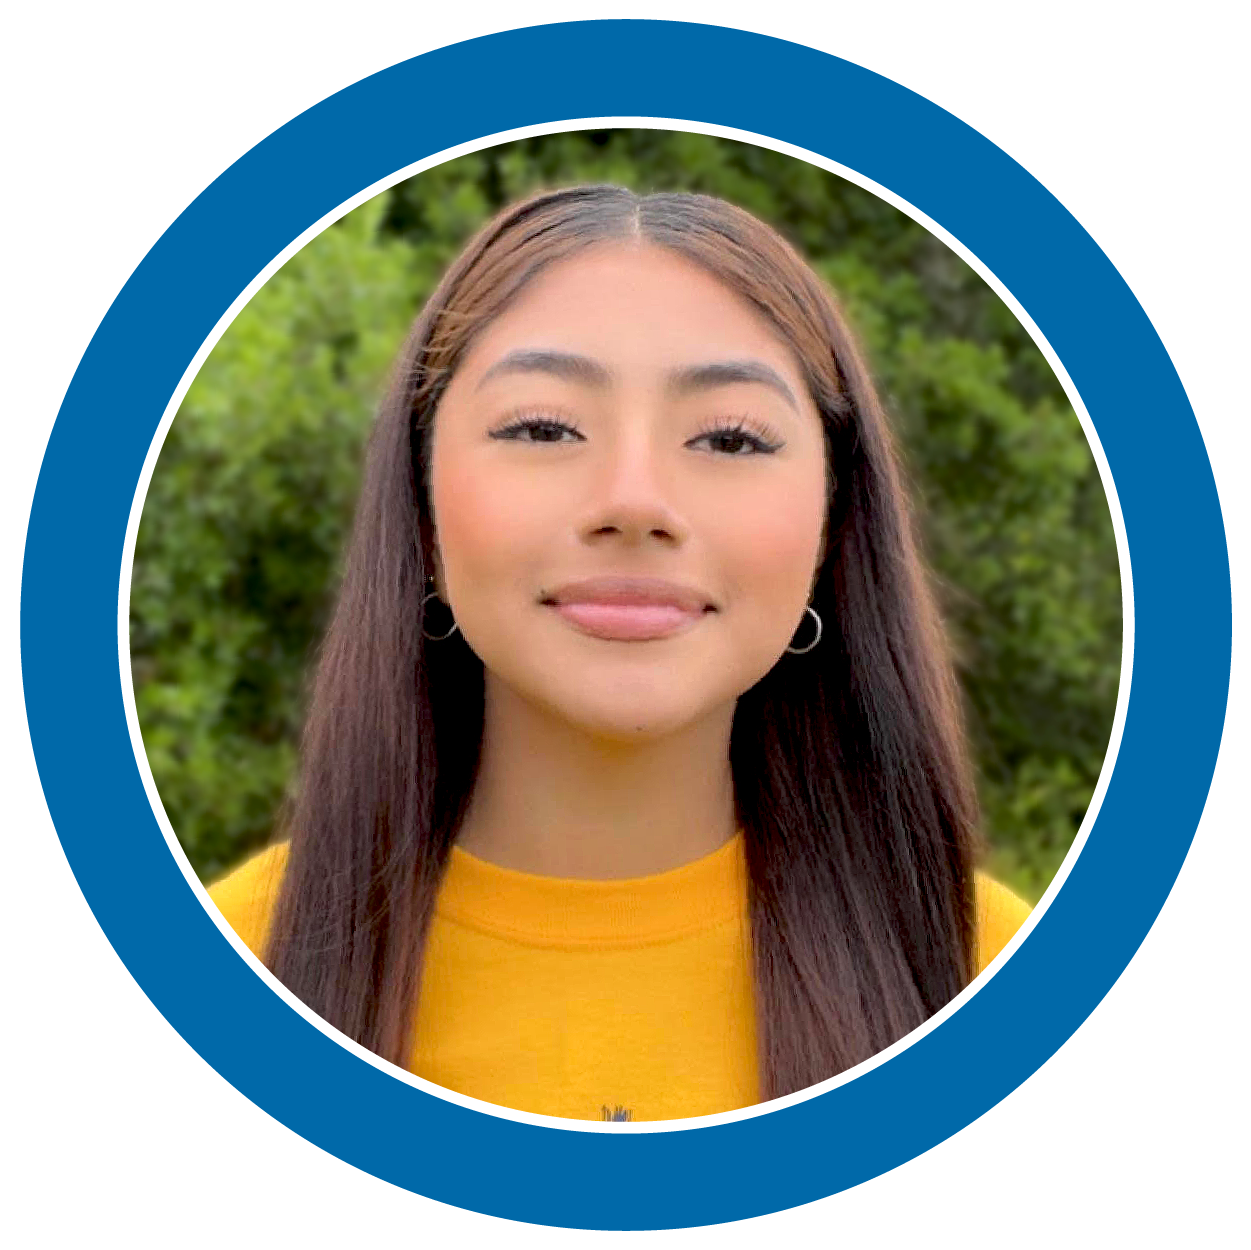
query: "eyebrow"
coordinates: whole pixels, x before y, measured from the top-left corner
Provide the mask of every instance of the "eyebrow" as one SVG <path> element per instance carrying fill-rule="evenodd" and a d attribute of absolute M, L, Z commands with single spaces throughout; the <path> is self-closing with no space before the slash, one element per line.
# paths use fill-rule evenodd
<path fill-rule="evenodd" d="M 546 349 L 520 349 L 508 353 L 485 371 L 479 380 L 479 388 L 491 379 L 507 374 L 541 373 L 569 381 L 602 389 L 611 383 L 611 373 L 604 365 L 586 356 Z"/>
<path fill-rule="evenodd" d="M 764 385 L 779 394 L 794 410 L 798 411 L 798 404 L 791 388 L 777 371 L 763 362 L 752 360 L 730 360 L 683 367 L 671 373 L 668 386 L 673 394 L 690 394 L 734 384 L 753 383 Z"/>
<path fill-rule="evenodd" d="M 673 395 L 688 395 L 728 385 L 750 383 L 763 385 L 773 390 L 798 412 L 798 405 L 793 390 L 777 371 L 763 362 L 754 360 L 726 360 L 681 367 L 671 372 L 667 380 L 667 389 Z M 605 365 L 587 356 L 548 349 L 519 349 L 508 353 L 484 372 L 478 383 L 479 388 L 490 380 L 506 374 L 540 373 L 603 390 L 612 383 L 612 373 Z"/>

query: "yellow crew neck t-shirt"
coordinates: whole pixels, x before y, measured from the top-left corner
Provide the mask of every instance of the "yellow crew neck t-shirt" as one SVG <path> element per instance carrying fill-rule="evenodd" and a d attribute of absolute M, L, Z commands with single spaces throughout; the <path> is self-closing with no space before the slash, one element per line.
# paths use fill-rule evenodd
<path fill-rule="evenodd" d="M 427 943 L 410 1070 L 442 1087 L 500 1106 L 566 1118 L 653 1120 L 699 1116 L 752 1105 L 759 1100 L 742 835 L 700 860 L 654 876 L 612 881 L 549 878 L 500 868 L 454 847 Z M 243 941 L 260 957 L 286 858 L 286 845 L 276 845 L 256 856 L 210 889 L 210 897 Z M 978 970 L 983 971 L 1016 932 L 1031 909 L 1007 889 L 980 873 L 976 877 Z"/>

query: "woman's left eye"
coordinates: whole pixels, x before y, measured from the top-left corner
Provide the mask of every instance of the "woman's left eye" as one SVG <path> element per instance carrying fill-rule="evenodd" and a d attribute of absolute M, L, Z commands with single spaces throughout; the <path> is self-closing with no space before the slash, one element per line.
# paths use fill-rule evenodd
<path fill-rule="evenodd" d="M 689 447 L 703 446 L 714 453 L 733 456 L 741 456 L 759 454 L 770 454 L 779 450 L 782 445 L 781 440 L 772 440 L 739 424 L 704 431 L 686 444 Z"/>

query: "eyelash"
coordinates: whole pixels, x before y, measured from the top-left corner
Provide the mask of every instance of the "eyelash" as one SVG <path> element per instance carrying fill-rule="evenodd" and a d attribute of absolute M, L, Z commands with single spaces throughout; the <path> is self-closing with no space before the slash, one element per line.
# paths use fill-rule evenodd
<path fill-rule="evenodd" d="M 489 433 L 489 437 L 495 440 L 553 444 L 577 441 L 585 441 L 585 437 L 572 420 L 545 412 L 537 413 L 519 413 Z M 713 421 L 685 444 L 689 448 L 704 440 L 739 440 L 749 451 L 729 451 L 722 449 L 720 453 L 729 456 L 740 456 L 746 454 L 772 454 L 781 449 L 783 441 L 764 428 L 752 428 L 743 417 Z M 557 437 L 524 437 L 539 432 Z M 716 448 L 710 445 L 709 451 L 716 453 Z M 563 436 L 572 435 L 572 440 Z"/>
<path fill-rule="evenodd" d="M 571 420 L 548 413 L 523 413 L 511 417 L 505 424 L 489 432 L 491 439 L 538 443 L 562 443 L 568 441 L 585 441 L 585 437 Z M 567 440 L 563 437 L 549 438 L 527 438 L 522 436 L 532 431 L 555 432 L 561 435 L 571 434 L 576 437 L 572 440 Z"/>
<path fill-rule="evenodd" d="M 766 428 L 761 426 L 754 428 L 743 418 L 734 418 L 714 422 L 702 429 L 698 435 L 686 443 L 688 447 L 703 440 L 722 439 L 741 439 L 750 449 L 749 454 L 772 454 L 783 448 L 783 441 Z M 737 456 L 745 454 L 741 451 L 722 451 L 724 455 Z"/>

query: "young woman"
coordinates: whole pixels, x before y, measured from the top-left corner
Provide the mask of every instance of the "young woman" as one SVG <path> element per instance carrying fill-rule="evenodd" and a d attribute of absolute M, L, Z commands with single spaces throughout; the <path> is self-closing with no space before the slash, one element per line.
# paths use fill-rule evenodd
<path fill-rule="evenodd" d="M 293 993 L 353 1040 L 439 1085 L 499 1105 L 570 1118 L 662 1119 L 714 1113 L 781 1096 L 833 1076 L 903 1037 L 957 995 L 1007 942 L 1028 909 L 976 870 L 976 809 L 952 672 L 915 544 L 889 431 L 854 343 L 821 281 L 776 233 L 740 209 L 707 197 L 585 186 L 536 196 L 499 214 L 454 263 L 413 327 L 375 428 L 340 600 L 322 650 L 284 841 L 242 867 L 211 891 L 227 920 Z"/>

